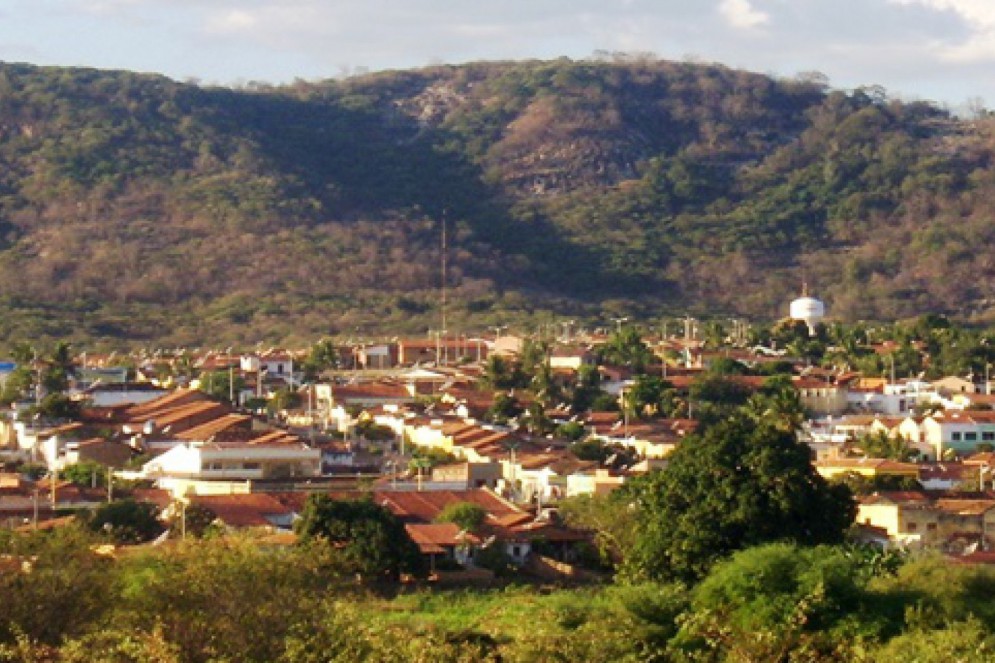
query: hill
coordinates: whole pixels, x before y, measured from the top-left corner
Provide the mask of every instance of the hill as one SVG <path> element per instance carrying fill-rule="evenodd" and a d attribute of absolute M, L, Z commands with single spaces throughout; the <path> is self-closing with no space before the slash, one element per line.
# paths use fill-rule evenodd
<path fill-rule="evenodd" d="M 202 87 L 135 73 L 0 65 L 0 340 L 57 336 L 176 343 L 284 341 L 332 333 L 359 335 L 381 331 L 419 331 L 436 326 L 442 222 L 447 224 L 451 328 L 481 327 L 541 310 L 573 315 L 684 313 L 777 317 L 804 278 L 815 286 L 839 319 L 893 318 L 933 311 L 987 323 L 995 319 L 995 262 L 984 248 L 994 239 L 993 119 L 959 120 L 929 103 L 891 101 L 881 90 L 831 91 L 817 75 L 784 81 L 719 66 L 623 59 L 614 60 L 483 63 L 374 74 L 342 80 L 234 90 Z"/>

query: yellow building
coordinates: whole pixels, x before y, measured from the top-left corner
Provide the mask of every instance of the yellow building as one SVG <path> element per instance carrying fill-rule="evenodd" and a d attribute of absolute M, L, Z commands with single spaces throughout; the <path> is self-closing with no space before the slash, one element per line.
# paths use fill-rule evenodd
<path fill-rule="evenodd" d="M 862 498 L 858 505 L 857 523 L 881 528 L 887 531 L 889 538 L 898 545 L 913 548 L 934 548 L 949 552 L 961 552 L 972 546 L 985 550 L 991 550 L 995 541 L 995 500 L 951 498 L 930 499 L 925 493 L 913 491 L 878 493 Z"/>
<path fill-rule="evenodd" d="M 815 466 L 818 473 L 826 479 L 830 479 L 848 474 L 857 474 L 869 479 L 884 476 L 892 476 L 918 478 L 919 469 L 916 464 L 877 458 L 839 458 L 816 461 Z"/>

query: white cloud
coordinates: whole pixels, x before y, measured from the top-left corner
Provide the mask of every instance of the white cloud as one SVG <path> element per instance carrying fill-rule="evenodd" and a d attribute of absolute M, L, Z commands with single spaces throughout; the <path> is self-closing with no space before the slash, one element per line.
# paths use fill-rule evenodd
<path fill-rule="evenodd" d="M 219 13 L 208 20 L 204 30 L 213 34 L 234 34 L 243 33 L 254 30 L 260 23 L 258 16 L 252 13 L 242 10 L 233 9 L 228 11 Z"/>
<path fill-rule="evenodd" d="M 945 61 L 953 63 L 977 63 L 995 60 L 995 3 L 990 0 L 887 0 L 890 4 L 904 6 L 918 6 L 927 8 L 937 12 L 944 12 L 953 14 L 960 18 L 967 27 L 968 34 L 958 41 L 949 41 L 936 40 L 927 46 L 936 56 Z"/>
<path fill-rule="evenodd" d="M 719 14 L 732 26 L 736 28 L 750 30 L 769 23 L 770 15 L 753 7 L 748 0 L 722 0 L 718 8 Z"/>

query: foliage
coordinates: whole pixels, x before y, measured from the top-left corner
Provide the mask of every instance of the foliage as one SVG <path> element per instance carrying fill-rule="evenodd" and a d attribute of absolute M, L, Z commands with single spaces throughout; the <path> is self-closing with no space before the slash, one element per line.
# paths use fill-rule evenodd
<path fill-rule="evenodd" d="M 189 344 L 313 338 L 375 324 L 411 333 L 435 324 L 433 308 L 442 209 L 446 210 L 454 246 L 450 294 L 453 325 L 508 323 L 555 309 L 634 315 L 648 307 L 693 308 L 704 302 L 725 313 L 767 315 L 806 274 L 842 320 L 912 316 L 923 310 L 962 314 L 991 299 L 991 268 L 972 248 L 990 243 L 991 189 L 990 119 L 972 120 L 971 131 L 947 112 L 922 102 L 899 103 L 874 90 L 833 91 L 808 81 L 782 80 L 718 66 L 654 60 L 559 60 L 553 62 L 485 63 L 233 90 L 173 82 L 158 76 L 4 64 L 0 70 L 0 125 L 12 128 L 0 147 L 3 164 L 0 239 L 0 299 L 6 308 L 0 338 L 124 338 Z M 825 352 L 825 339 L 794 337 L 793 349 L 813 361 Z M 710 343 L 725 331 L 714 319 L 702 328 Z M 975 360 L 955 351 L 941 363 L 952 366 Z M 945 330 L 932 322 L 921 329 L 935 335 Z M 303 367 L 310 377 L 325 358 Z M 637 366 L 647 357 L 616 357 Z M 434 103 L 435 91 L 444 91 L 447 104 Z"/>
<path fill-rule="evenodd" d="M 683 626 L 681 637 L 690 649 L 703 648 L 737 660 L 791 660 L 800 655 L 809 660 L 830 660 L 844 658 L 854 637 L 874 628 L 874 620 L 863 615 L 866 579 L 861 580 L 860 561 L 846 555 L 842 549 L 829 547 L 802 548 L 787 544 L 771 544 L 744 550 L 714 567 L 693 592 L 692 605 L 694 612 Z"/>
<path fill-rule="evenodd" d="M 570 440 L 576 443 L 588 433 L 582 423 L 575 421 L 569 421 L 557 427 L 555 432 L 556 436 Z"/>
<path fill-rule="evenodd" d="M 638 375 L 633 384 L 624 394 L 625 407 L 630 416 L 641 418 L 648 417 L 653 415 L 672 416 L 679 414 L 679 409 L 676 392 L 670 383 L 656 376 Z"/>
<path fill-rule="evenodd" d="M 214 398 L 220 401 L 236 404 L 240 393 L 247 386 L 238 371 L 220 370 L 206 372 L 200 376 L 200 389 Z"/>
<path fill-rule="evenodd" d="M 911 490 L 921 490 L 923 487 L 916 477 L 909 476 L 885 475 L 876 474 L 870 478 L 856 472 L 846 472 L 831 479 L 831 483 L 844 485 L 856 496 L 868 495 L 880 491 Z"/>
<path fill-rule="evenodd" d="M 84 461 L 79 463 L 66 466 L 60 471 L 60 476 L 78 486 L 87 487 L 93 486 L 98 487 L 107 485 L 107 470 L 101 464 L 91 461 Z"/>
<path fill-rule="evenodd" d="M 157 508 L 154 504 L 127 499 L 122 499 L 100 505 L 86 520 L 87 527 L 94 533 L 104 533 L 118 543 L 137 543 L 149 541 L 159 535 L 164 529 L 157 516 Z"/>
<path fill-rule="evenodd" d="M 211 661 L 302 662 L 371 660 L 460 661 L 811 661 L 988 661 L 992 649 L 991 569 L 949 563 L 940 557 L 890 558 L 864 548 L 768 544 L 739 552 L 713 567 L 697 585 L 646 583 L 563 588 L 514 584 L 488 590 L 408 588 L 377 594 L 344 577 L 336 549 L 321 542 L 283 547 L 249 535 L 227 536 L 138 549 L 112 558 L 94 553 L 94 538 L 73 526 L 50 531 L 0 536 L 0 592 L 0 661 L 90 661 L 196 663 Z M 499 546 L 491 546 L 496 561 L 508 563 Z"/>
<path fill-rule="evenodd" d="M 336 500 L 326 495 L 310 495 L 299 520 L 295 522 L 295 530 L 304 541 L 321 540 L 334 549 L 343 568 L 350 572 L 376 578 L 397 578 L 400 574 L 418 572 L 421 567 L 421 558 L 417 546 L 412 542 L 400 520 L 384 507 L 375 504 L 369 500 Z"/>
<path fill-rule="evenodd" d="M 72 525 L 49 532 L 37 532 L 0 539 L 0 557 L 7 565 L 0 574 L 0 592 L 4 598 L 0 603 L 0 643 L 13 642 L 20 633 L 30 641 L 56 646 L 62 639 L 80 634 L 91 624 L 99 621 L 110 607 L 107 598 L 113 587 L 113 568 L 111 560 L 94 553 L 92 549 L 95 539 L 82 528 Z M 10 560 L 20 563 L 20 571 L 9 568 Z"/>
<path fill-rule="evenodd" d="M 855 505 L 846 487 L 827 485 L 810 464 L 808 447 L 797 440 L 793 431 L 780 428 L 775 421 L 752 419 L 747 411 L 741 411 L 707 428 L 703 434 L 687 437 L 670 458 L 668 468 L 631 483 L 625 490 L 637 508 L 639 526 L 637 543 L 624 560 L 624 572 L 631 578 L 673 578 L 693 580 L 704 575 L 714 562 L 736 550 L 769 541 L 787 540 L 809 545 L 840 543 L 855 514 Z"/>
<path fill-rule="evenodd" d="M 897 435 L 891 435 L 886 431 L 876 431 L 864 435 L 858 438 L 855 443 L 863 452 L 865 456 L 872 458 L 884 458 L 899 461 L 908 461 L 913 459 L 919 454 L 910 448 L 902 437 Z"/>
<path fill-rule="evenodd" d="M 598 399 L 613 398 L 600 388 L 601 377 L 596 366 L 583 365 L 578 369 L 576 382 L 573 386 L 570 396 L 570 404 L 572 412 L 581 412 L 593 409 L 601 409 L 595 407 L 595 403 Z M 617 409 L 617 403 L 613 409 Z"/>
<path fill-rule="evenodd" d="M 217 515 L 208 508 L 197 504 L 184 505 L 174 501 L 172 516 L 169 522 L 170 537 L 175 538 L 183 538 L 187 537 L 199 538 L 222 532 L 223 526 L 218 525 Z"/>
<path fill-rule="evenodd" d="M 487 511 L 481 506 L 475 503 L 469 502 L 456 502 L 448 505 L 440 512 L 436 518 L 436 522 L 452 523 L 469 532 L 474 532 L 478 531 L 485 521 L 487 516 Z"/>
<path fill-rule="evenodd" d="M 621 491 L 615 491 L 606 495 L 585 495 L 572 497 L 562 500 L 559 505 L 559 513 L 566 523 L 576 528 L 593 532 L 595 542 L 605 562 L 616 566 L 632 554 L 639 542 L 639 516 L 630 496 Z"/>
<path fill-rule="evenodd" d="M 525 411 L 513 394 L 506 392 L 495 392 L 492 403 L 484 415 L 484 420 L 498 424 L 506 424 L 512 419 L 519 416 Z"/>
<path fill-rule="evenodd" d="M 598 347 L 598 356 L 601 363 L 630 367 L 637 373 L 642 373 L 655 357 L 643 340 L 638 327 L 630 325 L 622 327 L 611 336 L 606 343 Z"/>

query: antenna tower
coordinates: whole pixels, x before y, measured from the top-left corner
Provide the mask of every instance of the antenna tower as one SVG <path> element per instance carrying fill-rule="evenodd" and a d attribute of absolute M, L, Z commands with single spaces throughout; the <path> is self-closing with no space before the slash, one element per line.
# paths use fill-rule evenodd
<path fill-rule="evenodd" d="M 441 304 L 440 308 L 441 318 L 441 331 L 445 334 L 447 327 L 447 256 L 448 252 L 447 233 L 447 211 L 444 207 L 442 215 L 441 246 Z"/>

